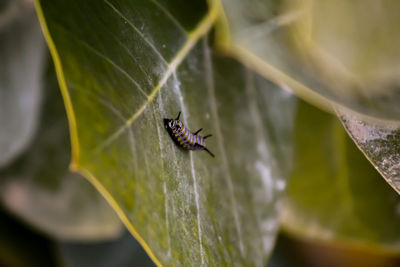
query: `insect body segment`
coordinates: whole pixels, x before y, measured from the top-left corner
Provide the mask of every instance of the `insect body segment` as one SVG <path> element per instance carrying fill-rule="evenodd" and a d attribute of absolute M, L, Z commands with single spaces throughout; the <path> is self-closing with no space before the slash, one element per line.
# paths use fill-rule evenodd
<path fill-rule="evenodd" d="M 190 150 L 204 150 L 209 153 L 213 157 L 215 157 L 214 154 L 207 149 L 205 139 L 213 135 L 207 135 L 202 137 L 197 134 L 203 129 L 201 128 L 193 134 L 190 130 L 186 128 L 183 124 L 179 119 L 181 113 L 180 111 L 176 119 L 172 119 L 164 118 L 164 125 L 174 142 L 179 146 L 185 149 Z"/>

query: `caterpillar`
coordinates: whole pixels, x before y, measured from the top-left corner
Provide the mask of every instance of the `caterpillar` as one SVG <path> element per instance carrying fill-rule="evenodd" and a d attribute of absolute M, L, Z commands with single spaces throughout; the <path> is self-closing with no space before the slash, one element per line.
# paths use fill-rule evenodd
<path fill-rule="evenodd" d="M 202 137 L 197 134 L 202 130 L 202 127 L 194 133 L 190 132 L 183 124 L 179 119 L 181 113 L 180 111 L 176 119 L 165 118 L 163 119 L 165 128 L 174 142 L 178 146 L 188 150 L 204 150 L 209 153 L 212 157 L 216 157 L 213 153 L 206 148 L 205 138 L 206 139 L 212 136 L 211 134 Z"/>

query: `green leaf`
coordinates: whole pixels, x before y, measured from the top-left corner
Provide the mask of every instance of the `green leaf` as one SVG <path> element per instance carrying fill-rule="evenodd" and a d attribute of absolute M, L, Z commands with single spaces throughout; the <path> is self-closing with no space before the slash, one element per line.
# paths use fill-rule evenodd
<path fill-rule="evenodd" d="M 87 177 L 107 199 L 130 231 L 138 240 L 157 265 L 181 265 L 185 266 L 212 265 L 250 265 L 265 266 L 277 231 L 277 201 L 285 184 L 282 179 L 287 159 L 287 146 L 279 146 L 288 143 L 294 101 L 291 96 L 232 60 L 214 54 L 208 45 L 206 35 L 210 32 L 217 14 L 216 8 L 208 10 L 204 1 L 170 1 L 107 1 L 40 1 L 37 6 L 48 43 L 52 52 L 69 117 L 73 151 L 73 167 Z M 205 134 L 213 133 L 206 146 L 217 155 L 213 159 L 205 152 L 188 152 L 176 147 L 163 126 L 163 118 L 176 116 L 181 110 L 183 123 L 194 131 L 203 126 Z"/>
<path fill-rule="evenodd" d="M 283 225 L 285 229 L 294 234 L 317 240 L 332 241 L 357 246 L 378 248 L 399 251 L 400 223 L 399 209 L 400 197 L 382 179 L 379 174 L 356 147 L 347 135 L 339 121 L 336 117 L 321 111 L 301 101 L 299 105 L 296 120 L 294 162 L 293 172 L 287 187 L 287 197 L 283 215 Z"/>
<path fill-rule="evenodd" d="M 235 0 L 209 0 L 214 6 L 222 6 L 223 11 L 217 31 L 218 35 L 217 40 L 223 51 L 234 56 L 255 70 L 283 87 L 289 88 L 302 98 L 326 110 L 332 111 L 331 104 L 338 104 L 373 117 L 394 120 L 398 123 L 400 119 L 399 93 L 399 64 L 400 60 L 398 27 L 400 20 L 398 14 L 399 2 L 394 0 L 379 4 L 372 0 L 347 1 L 343 0 L 320 1 L 316 0 L 301 1 L 295 0 L 272 1 L 258 0 L 249 1 Z"/>
<path fill-rule="evenodd" d="M 337 113 L 343 124 L 346 130 L 358 147 L 370 161 L 388 183 L 400 194 L 400 130 L 398 126 L 380 121 L 371 121 L 359 116 L 358 114 L 352 113 L 344 109 L 337 109 Z"/>
<path fill-rule="evenodd" d="M 50 64 L 48 74 L 43 79 L 46 87 L 42 89 L 45 93 L 44 104 L 41 115 L 38 133 L 34 138 L 31 146 L 7 168 L 0 172 L 0 199 L 9 210 L 36 228 L 55 238 L 65 240 L 79 240 L 90 241 L 114 238 L 119 235 L 122 229 L 122 225 L 115 213 L 104 199 L 88 181 L 79 175 L 69 172 L 68 165 L 71 159 L 67 120 L 52 64 Z"/>
<path fill-rule="evenodd" d="M 40 26 L 34 13 L 33 6 L 26 5 L 25 9 L 17 8 L 18 4 L 9 2 L 0 13 L 0 60 L 1 58 L 0 70 L 0 167 L 6 166 L 9 163 L 28 146 L 37 128 L 39 108 L 40 107 L 42 94 L 41 88 L 42 84 L 40 79 L 43 71 L 43 66 L 45 47 L 45 43 L 40 31 Z"/>

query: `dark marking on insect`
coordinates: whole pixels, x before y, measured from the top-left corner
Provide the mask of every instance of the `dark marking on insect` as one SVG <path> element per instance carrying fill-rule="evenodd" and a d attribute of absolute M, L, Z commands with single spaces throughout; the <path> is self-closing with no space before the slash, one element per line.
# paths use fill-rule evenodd
<path fill-rule="evenodd" d="M 213 157 L 215 157 L 213 153 L 206 148 L 206 144 L 205 140 L 213 135 L 210 134 L 202 137 L 197 134 L 203 129 L 201 128 L 194 133 L 190 132 L 183 124 L 179 119 L 181 113 L 180 111 L 176 119 L 172 119 L 166 118 L 163 119 L 164 125 L 175 144 L 179 145 L 178 146 L 188 150 L 204 150 L 209 153 Z"/>

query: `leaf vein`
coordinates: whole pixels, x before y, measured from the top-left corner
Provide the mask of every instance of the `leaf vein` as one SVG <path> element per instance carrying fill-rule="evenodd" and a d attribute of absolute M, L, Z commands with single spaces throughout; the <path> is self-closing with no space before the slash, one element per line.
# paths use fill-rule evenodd
<path fill-rule="evenodd" d="M 214 121 L 214 126 L 216 133 L 216 137 L 218 141 L 218 149 L 221 154 L 222 168 L 225 173 L 224 177 L 226 181 L 229 192 L 230 200 L 233 212 L 235 228 L 236 229 L 239 243 L 239 249 L 242 256 L 244 256 L 244 247 L 242 239 L 242 231 L 238 213 L 237 212 L 237 203 L 234 191 L 233 183 L 231 174 L 229 168 L 227 156 L 225 150 L 223 143 L 224 143 L 222 132 L 220 126 L 219 116 L 218 111 L 216 100 L 213 77 L 211 57 L 208 45 L 204 40 L 203 47 L 205 56 L 204 59 L 204 63 L 206 75 L 206 82 L 211 105 L 211 111 L 213 115 Z"/>
<path fill-rule="evenodd" d="M 168 66 L 167 70 L 162 78 L 155 87 L 145 102 L 141 105 L 137 111 L 133 113 L 127 121 L 104 141 L 97 146 L 95 150 L 99 151 L 103 149 L 113 142 L 117 138 L 129 127 L 130 127 L 137 118 L 143 113 L 146 108 L 148 104 L 152 102 L 159 91 L 166 83 L 169 78 L 180 64 L 195 44 L 196 44 L 200 37 L 207 33 L 209 31 L 218 15 L 218 8 L 214 7 L 216 8 L 211 9 L 207 15 L 189 35 L 185 43 L 181 48 Z"/>
<path fill-rule="evenodd" d="M 162 10 L 167 17 L 175 24 L 180 31 L 186 35 L 187 35 L 187 32 L 180 23 L 181 22 L 177 21 L 175 17 L 164 7 L 156 0 L 152 0 L 153 3 L 161 10 Z"/>
<path fill-rule="evenodd" d="M 200 214 L 199 191 L 198 193 L 197 183 L 198 183 L 195 171 L 192 151 L 190 151 L 190 158 L 191 172 L 193 180 L 193 188 L 195 195 L 195 201 L 197 213 L 197 225 L 198 231 L 199 245 L 201 261 L 201 266 L 205 265 L 204 264 L 204 256 L 205 254 L 203 246 L 202 237 L 201 225 Z"/>
<path fill-rule="evenodd" d="M 164 150 L 162 144 L 161 132 L 159 123 L 156 127 L 157 129 L 157 133 L 159 145 L 160 153 L 160 157 L 161 173 L 163 184 L 163 193 L 165 198 L 164 202 L 165 222 L 165 226 L 167 235 L 168 249 L 168 255 L 170 258 L 171 254 L 171 241 L 170 232 L 169 217 L 168 199 L 169 195 L 167 185 L 167 179 L 165 175 L 164 158 L 163 154 Z M 154 121 L 156 122 L 157 120 L 155 113 L 156 115 L 156 110 L 153 108 Z M 160 106 L 163 106 L 161 97 L 159 96 Z"/>
<path fill-rule="evenodd" d="M 167 62 L 160 52 L 160 51 L 157 50 L 153 43 L 149 41 L 143 33 L 129 20 L 113 5 L 107 0 L 104 0 L 105 3 L 118 15 L 132 27 L 138 34 L 152 49 L 160 58 L 164 63 L 168 63 Z"/>
<path fill-rule="evenodd" d="M 103 54 L 91 45 L 88 43 L 79 38 L 67 29 L 61 25 L 54 23 L 54 27 L 55 26 L 64 31 L 73 37 L 75 40 L 94 54 L 108 63 L 121 73 L 132 82 L 145 97 L 149 97 L 147 95 L 140 85 L 136 80 L 117 64 L 112 60 Z"/>
<path fill-rule="evenodd" d="M 138 60 L 134 57 L 131 51 L 116 37 L 112 34 L 110 34 L 114 36 L 117 42 L 129 55 L 132 60 L 136 63 L 138 67 L 144 75 L 148 76 L 149 75 L 143 68 L 141 64 L 139 64 Z"/>

